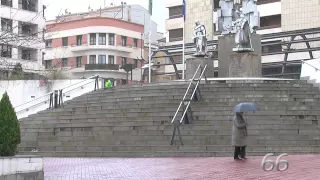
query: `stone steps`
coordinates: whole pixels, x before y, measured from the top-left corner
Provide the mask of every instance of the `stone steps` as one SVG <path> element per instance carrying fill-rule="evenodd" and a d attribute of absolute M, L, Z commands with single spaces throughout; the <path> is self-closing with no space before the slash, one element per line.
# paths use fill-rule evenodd
<path fill-rule="evenodd" d="M 108 152 L 104 151 L 100 152 L 94 151 L 79 152 L 69 151 L 51 151 L 39 152 L 35 153 L 27 151 L 27 152 L 22 151 L 18 154 L 25 155 L 35 155 L 47 157 L 109 157 L 125 157 L 129 158 L 142 157 L 228 157 L 233 156 L 233 151 L 206 151 L 202 152 L 196 151 L 192 152 L 174 151 L 142 151 L 138 152 L 126 151 L 110 151 Z M 271 151 L 252 151 L 247 151 L 247 156 L 264 156 L 268 153 Z M 303 151 L 298 150 L 289 152 L 290 155 L 299 154 L 313 154 L 318 152 L 312 151 Z M 289 153 L 285 151 L 272 151 L 272 152 L 276 154 Z"/>
<path fill-rule="evenodd" d="M 29 118 L 23 121 L 19 121 L 21 125 L 27 124 L 42 123 L 50 124 L 63 123 L 83 123 L 106 122 L 137 122 L 141 121 L 142 122 L 146 121 L 160 123 L 162 124 L 166 122 L 171 122 L 173 116 L 153 117 L 122 117 L 118 116 L 112 117 L 107 117 L 103 114 L 96 114 L 94 115 L 71 115 L 49 116 L 37 117 Z M 249 114 L 245 116 L 248 123 L 255 124 L 261 123 L 264 124 L 270 124 L 285 123 L 283 124 L 292 123 L 296 123 L 311 122 L 319 119 L 319 116 L 313 115 L 263 115 Z M 218 115 L 216 116 L 210 115 L 206 116 L 194 116 L 193 124 L 204 124 L 217 122 L 218 125 L 222 122 L 227 122 L 232 120 L 233 115 Z M 176 119 L 181 119 L 181 114 L 177 115 Z"/>
<path fill-rule="evenodd" d="M 49 150 L 50 148 L 40 148 L 36 150 L 41 151 L 72 151 L 76 152 L 87 151 L 107 151 L 112 152 L 127 151 L 135 152 L 144 151 L 178 151 L 189 152 L 200 151 L 198 152 L 205 151 L 223 151 L 232 152 L 234 149 L 234 147 L 229 145 L 214 145 L 192 146 L 187 145 L 183 146 L 175 146 L 165 145 L 161 146 L 157 145 L 151 146 L 135 145 L 131 146 L 121 145 L 99 145 L 95 146 L 89 146 L 91 147 L 83 146 L 76 146 L 58 147 L 54 147 Z M 320 150 L 320 145 L 313 145 L 308 147 L 304 146 L 248 146 L 247 149 L 249 151 L 267 151 L 271 152 L 278 151 L 286 152 L 297 151 L 312 151 L 316 152 Z M 20 148 L 19 151 L 31 151 L 33 147 L 27 148 Z"/>
<path fill-rule="evenodd" d="M 194 120 L 191 124 L 182 124 L 180 128 L 184 146 L 177 145 L 169 146 L 174 127 L 171 123 L 172 118 L 188 86 L 188 82 L 174 82 L 157 84 L 135 85 L 95 91 L 75 98 L 65 103 L 63 108 L 41 112 L 20 120 L 22 141 L 19 147 L 19 154 L 31 154 L 32 149 L 38 149 L 37 155 L 64 157 L 116 157 L 191 156 L 232 156 L 234 150 L 231 146 L 232 119 L 233 115 L 232 108 L 240 102 L 254 102 L 260 107 L 260 111 L 247 114 L 248 130 L 248 155 L 264 155 L 271 152 L 282 153 L 320 153 L 320 147 L 320 110 L 320 93 L 318 89 L 305 81 L 291 81 L 237 80 L 235 81 L 210 81 L 210 84 L 200 84 L 200 90 L 203 98 L 202 102 L 191 102 Z M 180 111 L 176 119 L 180 119 L 182 111 Z M 177 135 L 174 143 L 179 144 Z"/>

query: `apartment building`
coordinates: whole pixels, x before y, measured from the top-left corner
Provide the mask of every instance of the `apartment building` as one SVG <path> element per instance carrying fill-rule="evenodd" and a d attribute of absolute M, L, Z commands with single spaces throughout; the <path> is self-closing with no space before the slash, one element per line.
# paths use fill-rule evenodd
<path fill-rule="evenodd" d="M 17 64 L 21 65 L 23 72 L 31 74 L 38 74 L 43 69 L 42 62 L 42 52 L 41 50 L 44 46 L 44 42 L 43 38 L 45 25 L 45 8 L 46 8 L 41 0 L 1 0 L 0 11 L 1 26 L 0 31 L 0 66 L 2 70 L 1 78 L 8 78 Z"/>
<path fill-rule="evenodd" d="M 212 40 L 216 39 L 219 34 L 216 30 L 216 26 L 217 10 L 219 7 L 219 0 L 190 0 L 185 2 L 187 3 L 186 7 L 185 35 L 185 42 L 191 44 L 194 30 L 195 21 L 199 21 L 204 24 L 205 24 L 208 36 L 208 40 Z M 258 0 L 258 10 L 260 13 L 261 18 L 260 21 L 261 24 L 258 33 L 261 34 L 279 32 L 281 31 L 281 0 Z M 166 20 L 166 29 L 168 32 L 167 44 L 170 45 L 178 44 L 182 43 L 183 29 L 183 20 L 182 13 L 183 9 L 182 4 L 182 0 L 171 0 L 167 2 L 166 6 L 169 11 L 169 19 Z"/>
<path fill-rule="evenodd" d="M 87 78 L 97 74 L 104 78 L 116 80 L 116 84 L 127 84 L 127 72 L 122 67 L 127 64 L 133 64 L 134 68 L 133 73 L 133 81 L 141 81 L 141 67 L 143 63 L 139 60 L 143 54 L 143 38 L 142 34 L 145 26 L 131 22 L 118 19 L 100 16 L 82 15 L 80 18 L 74 19 L 65 19 L 61 21 L 56 20 L 47 22 L 46 46 L 44 60 L 45 69 L 49 70 L 62 67 L 70 78 Z M 129 76 L 128 80 L 131 80 L 130 74 Z"/>
<path fill-rule="evenodd" d="M 257 2 L 260 15 L 260 27 L 257 32 L 259 34 L 266 34 L 294 30 L 312 28 L 320 26 L 320 1 L 316 0 L 301 1 L 297 0 L 258 0 Z M 208 40 L 217 40 L 219 34 L 216 30 L 216 24 L 217 13 L 216 11 L 219 7 L 219 0 L 188 0 L 186 6 L 185 35 L 186 44 L 192 42 L 194 23 L 197 20 L 206 25 L 208 36 Z M 168 45 L 182 44 L 183 34 L 182 0 L 169 0 L 166 5 L 169 11 L 169 19 L 166 20 L 166 29 L 168 33 L 166 41 Z M 281 73 L 282 69 L 281 61 L 285 58 L 283 54 L 279 54 L 275 55 L 262 56 L 263 70 L 264 75 Z M 275 52 L 283 51 L 286 47 L 284 47 L 280 44 L 263 46 L 262 51 L 264 53 L 271 54 Z M 309 58 L 308 53 L 301 52 L 289 54 L 288 61 L 292 61 Z M 293 64 L 288 66 L 287 71 L 290 72 L 296 72 L 301 68 L 301 64 Z M 300 46 L 305 48 L 305 44 L 296 44 L 291 47 L 295 48 Z M 275 39 L 267 41 L 275 41 L 288 40 L 290 39 Z M 172 71 L 172 66 L 165 69 L 167 72 Z M 312 46 L 320 45 L 318 42 L 312 42 Z M 315 57 L 320 56 L 319 52 L 314 52 Z M 178 69 L 182 71 L 182 66 L 178 64 Z M 219 67 L 217 61 L 215 61 L 215 67 Z M 179 62 L 179 57 L 175 57 Z"/>
<path fill-rule="evenodd" d="M 92 16 L 90 17 L 97 16 L 106 17 L 118 19 L 139 24 L 144 26 L 143 34 L 143 38 L 145 43 L 148 43 L 149 37 L 150 20 L 151 16 L 150 17 L 149 11 L 140 5 L 130 5 L 123 2 L 119 5 L 115 5 L 117 4 L 111 3 L 105 7 L 100 9 L 94 10 L 89 7 L 87 12 L 75 13 L 66 12 L 62 15 L 57 17 L 58 20 L 66 19 L 70 20 L 75 19 L 77 19 L 84 16 Z M 162 34 L 157 32 L 157 30 L 158 26 L 156 22 L 152 21 L 151 22 L 151 37 L 152 43 L 156 42 L 157 40 L 162 38 Z"/>

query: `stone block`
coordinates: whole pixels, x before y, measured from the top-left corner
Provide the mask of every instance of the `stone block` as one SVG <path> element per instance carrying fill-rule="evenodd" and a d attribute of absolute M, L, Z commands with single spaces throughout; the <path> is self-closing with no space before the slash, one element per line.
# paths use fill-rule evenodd
<path fill-rule="evenodd" d="M 234 53 L 232 49 L 235 47 L 234 34 L 229 34 L 231 35 L 219 36 L 218 41 L 218 76 L 221 77 L 229 77 L 229 65 L 231 62 L 230 56 Z M 261 36 L 257 34 L 253 34 L 251 39 L 252 45 L 254 49 L 254 53 L 257 54 L 260 59 L 261 59 L 262 50 L 261 47 Z"/>
<path fill-rule="evenodd" d="M 251 52 L 244 52 L 240 53 L 234 53 L 230 55 L 230 60 L 228 77 L 261 77 L 262 75 L 262 73 L 261 56 Z"/>
<path fill-rule="evenodd" d="M 214 67 L 213 60 L 209 58 L 205 57 L 193 57 L 195 58 L 190 58 L 186 60 L 186 79 L 191 79 L 196 71 L 199 65 L 201 65 L 203 68 L 206 64 L 207 66 L 205 74 L 207 78 L 213 78 L 214 76 Z M 199 69 L 197 76 L 196 74 L 195 78 L 199 78 L 200 77 L 200 73 L 201 71 Z M 204 76 L 203 77 L 204 79 Z"/>

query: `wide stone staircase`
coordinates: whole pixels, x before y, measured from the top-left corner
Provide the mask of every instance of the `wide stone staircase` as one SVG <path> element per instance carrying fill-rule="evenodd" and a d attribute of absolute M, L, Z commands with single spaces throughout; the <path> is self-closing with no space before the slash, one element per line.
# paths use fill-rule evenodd
<path fill-rule="evenodd" d="M 190 103 L 194 120 L 189 124 L 181 124 L 180 128 L 183 146 L 176 136 L 174 145 L 170 145 L 174 126 L 171 121 L 187 89 L 189 82 L 177 81 L 166 83 L 156 84 L 134 85 L 96 91 L 79 97 L 67 102 L 63 108 L 44 111 L 20 120 L 22 141 L 19 147 L 19 154 L 29 155 L 36 154 L 45 156 L 68 157 L 139 157 L 162 156 L 232 156 L 233 150 L 231 143 L 231 134 L 233 113 L 232 108 L 240 102 L 255 102 L 261 110 L 253 113 L 246 113 L 248 124 L 248 155 L 264 155 L 268 153 L 320 153 L 319 111 L 320 103 L 320 90 L 305 81 L 293 80 L 222 80 L 210 80 L 206 85 L 203 81 L 199 86 L 202 100 Z M 179 121 L 182 114 L 182 109 L 177 118 Z"/>

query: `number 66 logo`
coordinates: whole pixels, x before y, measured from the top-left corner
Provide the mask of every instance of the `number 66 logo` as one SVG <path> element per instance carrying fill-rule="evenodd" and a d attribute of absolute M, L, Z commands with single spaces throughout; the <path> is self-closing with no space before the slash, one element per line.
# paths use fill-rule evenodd
<path fill-rule="evenodd" d="M 273 163 L 275 162 L 271 160 L 267 160 L 265 159 L 269 157 L 270 156 L 274 156 L 274 154 L 272 153 L 268 153 L 270 154 L 265 155 L 262 161 L 262 169 L 265 171 L 271 171 L 275 168 L 273 167 L 276 166 L 276 169 L 279 171 L 286 171 L 288 169 L 289 165 L 288 161 L 286 160 L 281 160 L 280 162 L 280 158 L 284 156 L 286 156 L 289 154 L 285 153 L 278 156 L 275 163 Z M 280 168 L 280 163 L 284 163 L 286 165 L 282 168 Z M 266 168 L 266 164 L 268 163 L 272 165 L 268 168 Z"/>

